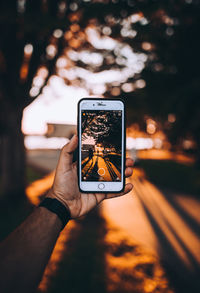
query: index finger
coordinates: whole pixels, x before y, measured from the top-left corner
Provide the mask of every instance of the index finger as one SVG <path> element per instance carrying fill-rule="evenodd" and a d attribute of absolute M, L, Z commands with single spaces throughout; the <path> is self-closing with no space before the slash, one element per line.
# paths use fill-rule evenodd
<path fill-rule="evenodd" d="M 129 158 L 126 158 L 126 164 L 125 162 L 126 167 L 133 167 L 134 163 L 133 159 Z"/>

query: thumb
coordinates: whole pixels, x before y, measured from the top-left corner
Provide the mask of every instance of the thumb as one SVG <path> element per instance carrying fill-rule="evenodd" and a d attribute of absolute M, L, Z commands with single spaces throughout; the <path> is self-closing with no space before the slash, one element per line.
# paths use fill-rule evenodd
<path fill-rule="evenodd" d="M 78 139 L 77 135 L 74 135 L 70 141 L 64 146 L 61 153 L 59 165 L 61 165 L 61 169 L 63 167 L 66 169 L 70 168 L 72 164 L 73 158 L 73 153 L 76 149 L 78 145 Z"/>

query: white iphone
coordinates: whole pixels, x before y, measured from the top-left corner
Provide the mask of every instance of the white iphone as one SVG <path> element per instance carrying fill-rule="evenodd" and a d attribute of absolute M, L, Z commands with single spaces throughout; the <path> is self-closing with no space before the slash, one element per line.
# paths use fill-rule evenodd
<path fill-rule="evenodd" d="M 79 138 L 78 161 L 78 167 L 79 187 L 82 192 L 89 192 L 102 193 L 109 192 L 113 193 L 122 191 L 124 189 L 125 181 L 124 171 L 125 169 L 125 108 L 123 100 L 118 100 L 94 98 L 83 98 L 78 105 L 78 134 Z"/>

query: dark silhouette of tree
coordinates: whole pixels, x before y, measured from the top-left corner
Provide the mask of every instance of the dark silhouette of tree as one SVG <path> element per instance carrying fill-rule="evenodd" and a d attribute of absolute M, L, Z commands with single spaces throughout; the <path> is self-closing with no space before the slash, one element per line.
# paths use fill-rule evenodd
<path fill-rule="evenodd" d="M 87 136 L 89 137 L 93 137 L 97 145 L 99 143 L 106 147 L 112 148 L 113 147 L 117 149 L 115 150 L 121 150 L 121 140 L 122 124 L 121 113 L 118 112 L 120 111 L 105 111 L 97 111 L 94 110 L 90 111 L 83 111 L 85 112 L 83 116 L 82 117 L 82 134 L 85 138 L 87 134 Z"/>
<path fill-rule="evenodd" d="M 53 31 L 59 19 L 57 15 L 57 1 L 49 1 L 48 4 L 43 1 L 33 0 L 35 1 L 17 1 L 9 0 L 0 2 L 0 20 L 1 24 L 0 31 L 0 103 L 1 120 L 0 122 L 1 146 L 1 192 L 4 194 L 9 194 L 13 197 L 17 197 L 24 194 L 25 179 L 24 174 L 24 166 L 25 162 L 23 136 L 21 132 L 21 121 L 23 109 L 33 101 L 38 95 L 42 89 L 34 96 L 30 94 L 34 76 L 41 66 L 44 65 L 49 69 L 44 84 L 47 82 L 48 78 L 53 72 L 57 56 L 59 56 L 62 44 L 59 44 L 58 50 L 53 58 L 49 58 L 46 52 L 46 48 L 51 41 Z M 59 43 L 59 39 L 54 41 Z"/>
<path fill-rule="evenodd" d="M 37 0 L 23 1 L 17 1 L 9 0 L 0 2 L 0 20 L 1 24 L 0 31 L 0 104 L 1 119 L 0 121 L 1 149 L 1 192 L 17 198 L 19 195 L 23 196 L 25 183 L 24 168 L 25 162 L 23 136 L 21 132 L 21 122 L 23 110 L 29 104 L 40 94 L 48 79 L 54 71 L 56 61 L 63 47 L 64 43 L 58 38 L 53 36 L 54 29 L 64 25 L 63 17 L 61 17 L 62 9 L 58 7 L 59 1 L 41 1 Z M 47 69 L 43 84 L 39 90 L 35 88 L 35 94 L 30 92 L 33 85 L 33 80 L 42 65 Z M 48 45 L 54 42 L 57 46 L 57 50 L 54 55 L 48 53 Z M 65 21 L 66 26 L 70 21 Z"/>
<path fill-rule="evenodd" d="M 103 57 L 103 61 L 99 67 L 90 62 L 86 62 L 71 57 L 69 67 L 73 68 L 76 65 L 97 73 L 100 69 L 121 68 L 126 66 L 115 64 L 116 54 L 115 56 L 112 49 L 107 52 L 105 48 L 94 48 L 86 35 L 85 28 L 99 27 L 99 32 L 101 36 L 103 28 L 106 36 L 109 32 L 109 27 L 113 25 L 113 31 L 112 35 L 120 42 L 122 38 L 120 34 L 120 22 L 123 18 L 123 14 L 131 14 L 131 9 L 128 13 L 129 4 L 125 1 L 123 4 L 118 4 L 114 1 L 47 1 L 38 0 L 20 1 L 9 0 L 0 2 L 0 21 L 1 23 L 0 34 L 0 103 L 1 119 L 0 124 L 1 146 L 1 192 L 4 194 L 9 194 L 17 198 L 20 194 L 24 194 L 24 166 L 25 162 L 23 138 L 21 131 L 21 122 L 23 109 L 33 101 L 42 91 L 52 74 L 59 74 L 56 64 L 58 58 L 67 52 L 72 54 L 83 49 L 94 52 L 100 52 Z M 64 76 L 62 70 L 62 76 L 67 84 L 79 84 L 83 82 L 79 76 L 75 77 L 74 80 Z M 40 76 L 39 84 L 34 78 Z"/>
<path fill-rule="evenodd" d="M 145 41 L 149 42 L 149 61 L 142 74 L 147 84 L 145 90 L 148 112 L 148 114 L 152 115 L 156 120 L 161 122 L 162 128 L 167 135 L 173 147 L 178 147 L 179 151 L 183 146 L 183 141 L 187 139 L 195 142 L 197 158 L 200 158 L 200 131 L 200 122 L 199 118 L 200 110 L 200 74 L 199 76 L 200 60 L 199 54 L 200 48 L 200 40 L 198 37 L 200 26 L 200 21 L 199 17 L 200 11 L 200 5 L 199 1 L 192 1 L 187 0 L 183 1 L 154 1 L 155 10 L 145 13 L 150 25 L 150 30 Z M 146 50 L 148 48 L 146 43 Z"/>

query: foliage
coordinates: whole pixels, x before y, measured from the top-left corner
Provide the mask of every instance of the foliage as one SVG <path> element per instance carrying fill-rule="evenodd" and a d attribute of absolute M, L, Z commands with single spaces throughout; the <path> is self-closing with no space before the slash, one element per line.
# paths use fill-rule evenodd
<path fill-rule="evenodd" d="M 140 166 L 144 169 L 149 180 L 161 187 L 170 190 L 176 191 L 180 193 L 191 194 L 195 195 L 195 196 L 199 197 L 200 189 L 200 185 L 199 181 L 200 171 L 196 169 L 193 165 L 184 165 L 180 163 L 169 160 L 140 160 Z"/>
<path fill-rule="evenodd" d="M 168 132 L 175 144 L 179 136 L 184 137 L 188 135 L 195 138 L 199 128 L 197 117 L 199 113 L 199 52 L 200 46 L 198 34 L 200 24 L 199 17 L 200 6 L 198 1 L 158 1 L 154 0 L 136 1 L 129 0 L 125 1 L 112 0 L 98 1 L 47 1 L 35 0 L 33 1 L 5 1 L 1 3 L 0 12 L 1 31 L 0 46 L 0 92 L 2 96 L 10 97 L 12 102 L 23 107 L 32 102 L 42 91 L 51 76 L 55 74 L 63 78 L 66 84 L 86 87 L 93 94 L 102 94 L 113 97 L 118 96 L 125 96 L 130 109 L 128 113 L 129 122 L 139 121 L 142 126 L 145 115 L 153 116 L 163 122 L 163 128 Z M 116 77 L 103 82 L 99 81 L 100 72 L 107 74 L 109 69 L 111 74 L 117 72 Z M 168 113 L 175 113 L 177 122 L 172 125 L 166 121 Z M 192 100 L 187 117 L 185 120 L 186 110 L 191 100 Z M 191 91 L 195 83 L 197 84 L 195 94 Z M 184 92 L 184 98 L 180 92 Z"/>
<path fill-rule="evenodd" d="M 119 111 L 112 111 L 108 112 L 102 111 L 85 111 L 85 113 L 83 113 L 82 119 L 82 123 L 83 139 L 87 139 L 87 136 L 92 137 L 93 137 L 96 143 L 101 143 L 106 147 L 116 147 L 117 149 L 121 149 L 121 119 L 119 119 L 119 117 L 121 118 L 121 112 Z"/>

